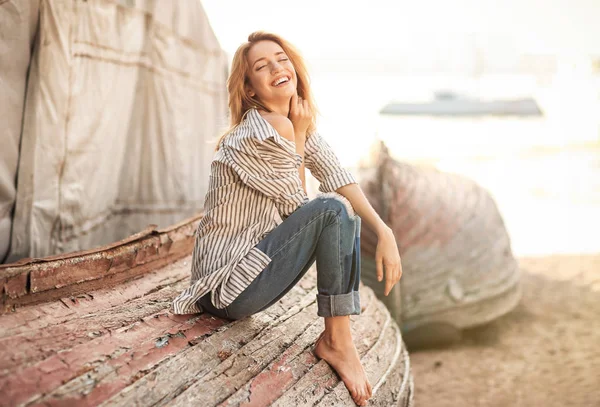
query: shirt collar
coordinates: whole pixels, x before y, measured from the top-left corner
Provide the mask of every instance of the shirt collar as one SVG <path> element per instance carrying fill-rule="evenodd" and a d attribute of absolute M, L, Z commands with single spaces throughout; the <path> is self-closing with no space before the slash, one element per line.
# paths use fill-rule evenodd
<path fill-rule="evenodd" d="M 262 117 L 256 108 L 250 108 L 246 113 L 246 120 L 254 131 L 257 138 L 262 142 L 266 141 L 269 137 L 273 137 L 276 141 L 280 142 L 281 137 L 273 127 L 267 120 Z"/>
<path fill-rule="evenodd" d="M 262 143 L 272 136 L 274 141 L 290 154 L 292 155 L 296 155 L 296 146 L 294 142 L 287 139 L 280 135 L 268 121 L 260 114 L 256 108 L 251 108 L 244 114 L 246 115 L 245 120 L 253 130 L 256 138 Z M 299 154 L 298 157 L 302 158 Z"/>

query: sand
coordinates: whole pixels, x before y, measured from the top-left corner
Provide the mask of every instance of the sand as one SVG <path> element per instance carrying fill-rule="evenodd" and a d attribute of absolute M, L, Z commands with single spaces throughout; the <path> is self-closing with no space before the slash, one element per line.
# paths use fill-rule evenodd
<path fill-rule="evenodd" d="M 415 405 L 423 406 L 600 406 L 600 254 L 594 255 L 557 255 L 540 258 L 523 258 L 519 260 L 523 275 L 522 281 L 523 297 L 518 306 L 510 313 L 487 325 L 466 331 L 462 342 L 445 349 L 411 352 L 411 361 L 415 382 Z"/>

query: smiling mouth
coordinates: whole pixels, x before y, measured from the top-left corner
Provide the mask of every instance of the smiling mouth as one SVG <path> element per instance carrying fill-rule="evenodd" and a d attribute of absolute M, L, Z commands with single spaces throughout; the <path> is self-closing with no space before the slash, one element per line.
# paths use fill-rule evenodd
<path fill-rule="evenodd" d="M 279 87 L 290 82 L 291 78 L 287 76 L 285 76 L 278 79 L 272 83 L 272 86 L 277 87 Z"/>

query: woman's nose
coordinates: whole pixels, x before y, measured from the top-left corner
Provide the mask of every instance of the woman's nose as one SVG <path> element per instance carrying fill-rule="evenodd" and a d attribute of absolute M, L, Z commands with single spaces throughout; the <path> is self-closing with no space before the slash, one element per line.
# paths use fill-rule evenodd
<path fill-rule="evenodd" d="M 271 67 L 271 71 L 272 73 L 276 73 L 282 70 L 282 65 L 278 62 L 276 61 L 272 63 Z"/>

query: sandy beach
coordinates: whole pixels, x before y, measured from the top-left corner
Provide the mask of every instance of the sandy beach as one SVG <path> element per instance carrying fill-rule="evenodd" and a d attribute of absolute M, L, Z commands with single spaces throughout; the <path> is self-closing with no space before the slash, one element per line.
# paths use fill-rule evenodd
<path fill-rule="evenodd" d="M 590 255 L 561 255 L 521 258 L 523 296 L 519 305 L 510 313 L 488 325 L 469 330 L 460 343 L 447 349 L 415 352 L 411 354 L 412 369 L 415 379 L 415 405 L 431 407 L 442 406 L 600 406 L 600 254 Z"/>

